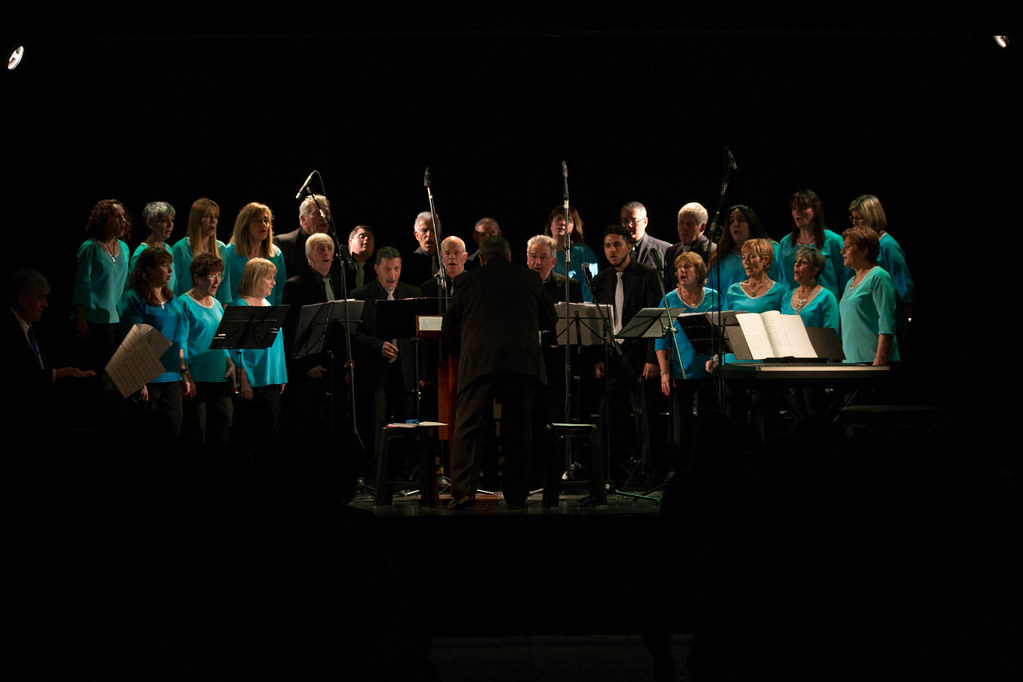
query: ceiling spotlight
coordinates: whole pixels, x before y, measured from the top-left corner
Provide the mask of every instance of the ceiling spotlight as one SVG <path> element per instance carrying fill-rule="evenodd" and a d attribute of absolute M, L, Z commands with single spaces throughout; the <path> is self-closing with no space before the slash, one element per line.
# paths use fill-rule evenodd
<path fill-rule="evenodd" d="M 10 54 L 8 61 L 8 70 L 14 70 L 21 62 L 24 52 L 23 46 L 19 46 Z"/>
<path fill-rule="evenodd" d="M 1008 37 L 1003 35 L 994 35 L 994 39 L 999 46 L 1003 48 L 1006 48 L 1008 44 Z"/>

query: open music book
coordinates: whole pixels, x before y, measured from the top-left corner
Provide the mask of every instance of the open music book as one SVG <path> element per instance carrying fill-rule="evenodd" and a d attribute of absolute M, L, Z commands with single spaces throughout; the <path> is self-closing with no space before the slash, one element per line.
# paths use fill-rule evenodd
<path fill-rule="evenodd" d="M 783 314 L 778 311 L 766 311 L 762 313 L 745 313 L 737 312 L 735 318 L 743 333 L 753 359 L 758 360 L 781 357 L 816 358 L 817 354 L 800 316 Z"/>

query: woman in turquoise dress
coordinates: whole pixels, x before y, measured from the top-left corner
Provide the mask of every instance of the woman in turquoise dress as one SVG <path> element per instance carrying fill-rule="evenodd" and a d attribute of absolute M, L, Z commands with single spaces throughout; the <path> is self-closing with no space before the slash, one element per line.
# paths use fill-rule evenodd
<path fill-rule="evenodd" d="M 84 369 L 103 370 L 119 343 L 120 302 L 128 280 L 129 268 L 129 249 L 124 241 L 131 229 L 131 220 L 122 202 L 111 198 L 99 202 L 92 208 L 86 226 L 87 238 L 78 249 L 72 303 L 72 316 L 75 335 L 80 346 L 77 364 Z"/>
<path fill-rule="evenodd" d="M 878 236 L 880 247 L 877 262 L 891 275 L 896 292 L 897 314 L 896 327 L 897 335 L 902 336 L 908 328 L 912 313 L 912 307 L 914 296 L 914 282 L 908 267 L 905 254 L 901 246 L 887 230 L 887 217 L 879 199 L 872 195 L 862 195 L 853 200 L 849 207 L 850 221 L 853 226 L 864 226 L 873 229 Z"/>
<path fill-rule="evenodd" d="M 812 247 L 821 251 L 825 264 L 817 278 L 818 282 L 832 293 L 838 300 L 841 296 L 850 273 L 843 265 L 842 249 L 843 243 L 841 236 L 827 228 L 827 224 L 823 204 L 817 194 L 811 190 L 806 189 L 795 192 L 789 200 L 789 205 L 793 223 L 792 230 L 780 241 L 780 276 L 788 289 L 795 287 L 796 283 L 793 277 L 796 254 L 804 246 Z"/>
<path fill-rule="evenodd" d="M 779 256 L 779 246 L 770 238 L 755 212 L 746 205 L 737 205 L 729 208 L 727 223 L 708 266 L 708 286 L 720 292 L 727 292 L 731 285 L 746 278 L 745 269 L 742 260 L 742 247 L 747 240 L 756 238 L 768 240 L 772 246 L 772 261 L 766 272 L 776 281 L 781 279 L 778 268 Z"/>
<path fill-rule="evenodd" d="M 805 327 L 831 328 L 838 332 L 840 319 L 838 301 L 834 294 L 818 282 L 818 275 L 826 265 L 825 258 L 821 251 L 811 246 L 800 248 L 796 255 L 793 268 L 793 278 L 797 285 L 786 293 L 782 300 L 781 313 L 786 314 L 798 314 L 802 318 Z"/>
<path fill-rule="evenodd" d="M 169 286 L 172 256 L 166 249 L 150 248 L 142 251 L 130 276 L 129 288 L 122 299 L 120 321 L 123 335 L 127 334 L 135 324 L 145 324 L 154 328 L 170 341 L 171 345 L 160 358 L 165 371 L 143 386 L 139 395 L 140 403 L 146 411 L 159 412 L 167 417 L 175 435 L 179 434 L 183 419 L 183 398 L 191 392 L 191 383 L 187 366 L 184 359 L 185 327 L 182 309 Z"/>
<path fill-rule="evenodd" d="M 234 350 L 233 354 L 238 385 L 238 396 L 242 400 L 267 406 L 272 420 L 272 432 L 279 433 L 281 410 L 281 397 L 287 382 L 283 334 L 279 332 L 269 348 Z M 235 306 L 270 306 L 269 298 L 277 285 L 276 275 L 278 268 L 269 260 L 257 257 L 247 261 L 239 279 L 238 296 L 230 305 Z"/>
<path fill-rule="evenodd" d="M 140 254 L 147 248 L 160 248 L 171 250 L 170 245 L 166 243 L 173 231 L 176 212 L 172 205 L 166 202 L 148 202 L 143 209 L 143 220 L 148 232 L 146 239 L 137 246 L 131 258 L 130 266 L 132 270 Z M 170 284 L 171 292 L 176 292 L 177 284 L 177 263 L 172 261 L 172 270 Z"/>
<path fill-rule="evenodd" d="M 725 310 L 757 313 L 773 310 L 780 311 L 786 288 L 782 283 L 771 279 L 769 272 L 774 261 L 774 243 L 768 239 L 754 238 L 745 241 L 741 248 L 741 260 L 747 279 L 733 283 L 729 288 L 725 297 Z"/>
<path fill-rule="evenodd" d="M 273 218 L 271 210 L 265 205 L 253 202 L 243 207 L 236 219 L 230 243 L 224 248 L 222 257 L 225 263 L 225 276 L 223 286 L 228 289 L 223 295 L 234 301 L 240 297 L 239 284 L 243 272 L 248 261 L 257 258 L 269 260 L 276 268 L 276 285 L 266 298 L 270 305 L 281 305 L 284 285 L 287 277 L 282 251 L 273 243 Z"/>
<path fill-rule="evenodd" d="M 879 239 L 872 229 L 865 227 L 852 227 L 843 232 L 844 245 L 843 252 L 846 264 L 853 272 L 840 303 L 842 342 L 846 363 L 869 363 L 876 366 L 884 366 L 900 359 L 897 341 L 895 337 L 896 317 L 896 299 L 894 283 L 890 274 L 876 263 L 880 248 Z"/>
<path fill-rule="evenodd" d="M 580 282 L 584 302 L 593 302 L 592 294 L 587 284 L 583 268 L 584 263 L 590 264 L 590 277 L 596 276 L 598 268 L 598 259 L 594 251 L 585 244 L 583 222 L 576 209 L 570 205 L 566 222 L 564 207 L 558 206 L 553 209 L 549 215 L 544 234 L 552 237 L 556 244 L 554 272 L 576 280 Z M 569 262 L 566 269 L 565 247 L 569 236 L 572 241 Z"/>
<path fill-rule="evenodd" d="M 193 281 L 183 273 L 191 273 L 190 267 L 194 258 L 203 253 L 208 253 L 222 259 L 226 245 L 217 238 L 217 228 L 219 223 L 220 209 L 216 202 L 207 198 L 201 198 L 193 202 L 189 214 L 185 237 L 175 243 L 172 249 L 176 269 L 184 275 L 178 279 L 176 293 L 178 297 L 190 290 Z M 219 286 L 215 298 L 225 305 L 231 302 L 227 287 Z"/>
<path fill-rule="evenodd" d="M 700 414 L 716 409 L 718 403 L 714 382 L 706 368 L 710 355 L 698 355 L 682 329 L 678 319 L 672 321 L 673 331 L 666 331 L 662 337 L 655 340 L 655 352 L 659 367 L 662 394 L 669 397 L 672 429 L 672 456 L 668 458 L 672 471 L 678 471 L 687 464 L 694 425 L 694 400 L 696 411 Z M 710 312 L 720 308 L 718 292 L 705 287 L 707 271 L 706 264 L 697 253 L 691 251 L 679 254 L 674 263 L 677 279 L 677 287 L 666 294 L 661 303 L 661 308 L 680 309 L 684 313 Z"/>
<path fill-rule="evenodd" d="M 228 440 L 233 410 L 232 398 L 235 382 L 234 364 L 227 349 L 211 349 L 210 346 L 224 313 L 224 307 L 215 295 L 221 284 L 224 266 L 223 261 L 212 253 L 204 252 L 197 255 L 190 264 L 190 278 L 193 282 L 192 288 L 178 297 L 185 318 L 185 333 L 184 360 L 190 371 L 193 389 L 186 403 L 184 432 L 191 441 L 201 445 L 222 443 Z"/>

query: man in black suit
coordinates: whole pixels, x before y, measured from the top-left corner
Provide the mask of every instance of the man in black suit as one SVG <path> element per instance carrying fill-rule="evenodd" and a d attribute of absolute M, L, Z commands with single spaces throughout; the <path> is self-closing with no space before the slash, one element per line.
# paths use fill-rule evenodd
<path fill-rule="evenodd" d="M 352 297 L 365 302 L 362 319 L 353 342 L 355 355 L 356 399 L 358 423 L 370 428 L 359 428 L 371 462 L 375 461 L 376 453 L 375 445 L 382 428 L 391 420 L 400 421 L 416 417 L 417 393 L 422 381 L 412 342 L 408 339 L 381 338 L 378 326 L 377 303 L 383 300 L 397 300 L 422 296 L 422 292 L 418 287 L 401 282 L 402 260 L 400 252 L 392 247 L 383 247 L 376 252 L 375 281 L 352 292 Z"/>
<path fill-rule="evenodd" d="M 436 234 L 432 213 L 427 210 L 417 215 L 414 225 L 414 235 L 419 245 L 417 249 L 407 256 L 403 263 L 403 275 L 406 281 L 418 283 L 426 280 L 435 275 L 440 268 L 438 261 Z"/>
<path fill-rule="evenodd" d="M 48 307 L 49 283 L 40 272 L 30 269 L 20 269 L 7 276 L 6 293 L 9 307 L 4 319 L 2 332 L 3 356 L 13 378 L 16 400 L 10 401 L 3 414 L 19 432 L 31 432 L 30 424 L 44 425 L 48 417 L 47 408 L 53 408 L 51 399 L 58 381 L 68 378 L 97 377 L 96 372 L 72 367 L 53 368 L 46 360 L 38 342 L 35 325 L 41 320 L 44 310 Z"/>
<path fill-rule="evenodd" d="M 468 258 L 466 264 L 467 270 L 480 266 L 479 255 L 479 246 L 484 238 L 495 235 L 500 236 L 501 232 L 500 226 L 495 219 L 488 217 L 483 217 L 476 222 L 473 233 L 473 239 L 476 245 L 476 249 Z"/>
<path fill-rule="evenodd" d="M 609 429 L 612 457 L 618 457 L 620 462 L 627 462 L 630 458 L 622 456 L 627 449 L 626 444 L 633 440 L 638 448 L 638 459 L 645 465 L 651 464 L 650 425 L 643 383 L 644 379 L 656 379 L 659 375 L 652 339 L 631 338 L 618 340 L 622 350 L 621 357 L 615 352 L 605 353 L 605 357 L 594 362 L 594 375 L 598 380 L 606 377 L 610 404 L 604 403 L 601 410 L 606 434 Z M 613 225 L 606 228 L 603 242 L 605 256 L 610 266 L 601 271 L 593 280 L 594 299 L 598 304 L 612 305 L 614 312 L 613 330 L 616 334 L 640 309 L 658 306 L 660 291 L 657 270 L 633 260 L 628 229 Z"/>
<path fill-rule="evenodd" d="M 299 217 L 300 227 L 294 231 L 274 236 L 274 242 L 282 251 L 285 264 L 285 271 L 289 276 L 303 272 L 307 266 L 305 254 L 305 243 L 309 236 L 316 233 L 326 233 L 329 228 L 330 209 L 329 202 L 325 196 L 310 194 L 301 202 Z"/>
<path fill-rule="evenodd" d="M 291 306 L 284 328 L 289 386 L 285 394 L 287 427 L 298 432 L 330 434 L 333 423 L 335 433 L 342 427 L 346 412 L 346 377 L 347 350 L 344 329 L 340 324 L 327 329 L 320 352 L 308 353 L 303 352 L 310 340 L 305 336 L 299 338 L 298 324 L 302 306 L 342 299 L 342 284 L 339 272 L 333 268 L 335 248 L 333 239 L 328 234 L 314 233 L 305 242 L 307 267 L 286 281 L 283 293 L 283 304 Z M 323 331 L 310 328 L 301 332 Z"/>
<path fill-rule="evenodd" d="M 708 212 L 700 203 L 692 202 L 683 206 L 678 213 L 678 229 L 679 241 L 671 246 L 664 254 L 664 267 L 663 278 L 665 285 L 665 290 L 669 291 L 677 286 L 677 274 L 674 262 L 682 252 L 693 251 L 703 259 L 704 263 L 709 265 L 711 256 L 716 250 L 716 245 L 707 238 L 704 234 L 707 224 Z"/>
<path fill-rule="evenodd" d="M 632 248 L 631 260 L 654 267 L 659 267 L 659 260 L 662 264 L 665 251 L 670 247 L 670 243 L 654 237 L 647 232 L 649 221 L 646 208 L 643 204 L 637 201 L 626 203 L 620 210 L 620 223 L 627 231 Z"/>
<path fill-rule="evenodd" d="M 346 275 L 347 279 L 348 291 L 351 292 L 372 282 L 375 277 L 374 261 L 375 243 L 375 237 L 370 227 L 366 225 L 358 225 L 350 232 L 348 240 L 348 249 L 352 259 Z"/>
<path fill-rule="evenodd" d="M 467 262 L 467 255 L 465 243 L 462 239 L 456 236 L 451 236 L 444 239 L 441 244 L 441 259 L 443 267 L 443 276 L 436 275 L 422 282 L 419 286 L 424 295 L 430 298 L 449 298 L 454 289 L 454 280 L 465 271 Z"/>
<path fill-rule="evenodd" d="M 502 486 L 508 508 L 523 508 L 528 494 L 528 474 L 532 443 L 531 429 L 533 404 L 538 384 L 543 380 L 543 363 L 539 339 L 540 330 L 554 327 L 556 314 L 551 299 L 543 292 L 539 275 L 531 270 L 511 263 L 510 247 L 504 237 L 492 236 L 484 239 L 480 246 L 481 267 L 468 271 L 460 279 L 443 320 L 443 331 L 455 356 L 459 358 L 458 399 L 453 437 L 452 501 L 448 508 L 465 509 L 474 503 L 485 441 L 494 431 L 493 410 L 495 401 L 501 404 L 501 447 L 504 458 Z"/>

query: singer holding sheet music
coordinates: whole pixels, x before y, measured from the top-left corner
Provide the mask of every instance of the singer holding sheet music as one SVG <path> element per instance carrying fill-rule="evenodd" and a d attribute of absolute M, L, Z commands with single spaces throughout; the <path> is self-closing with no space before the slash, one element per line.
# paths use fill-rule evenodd
<path fill-rule="evenodd" d="M 673 319 L 673 328 L 655 341 L 655 352 L 659 367 L 662 394 L 671 398 L 672 446 L 669 464 L 672 471 L 680 471 L 680 465 L 686 464 L 692 440 L 694 404 L 696 398 L 696 410 L 701 414 L 717 408 L 717 397 L 713 380 L 705 367 L 710 355 L 698 356 L 677 319 Z M 719 309 L 719 293 L 706 287 L 707 266 L 695 250 L 678 254 L 674 262 L 677 286 L 662 299 L 660 307 L 682 309 L 683 313 L 709 312 Z"/>
<path fill-rule="evenodd" d="M 184 357 L 184 347 L 186 331 L 182 310 L 170 287 L 173 257 L 166 248 L 152 247 L 142 251 L 129 278 L 129 288 L 122 299 L 120 319 L 123 335 L 127 334 L 134 324 L 148 324 L 162 334 L 172 343 L 160 358 L 165 371 L 141 388 L 139 396 L 146 411 L 154 411 L 166 415 L 172 423 L 175 437 L 179 432 L 183 421 L 183 397 L 191 392 L 191 383 Z"/>
<path fill-rule="evenodd" d="M 854 274 L 848 283 L 840 304 L 842 343 L 846 362 L 857 363 L 870 363 L 876 366 L 883 366 L 900 359 L 895 335 L 896 325 L 896 297 L 894 284 L 891 275 L 876 263 L 880 248 L 879 238 L 873 230 L 867 227 L 853 227 L 843 231 L 844 246 L 842 251 L 845 265 L 853 270 Z"/>

